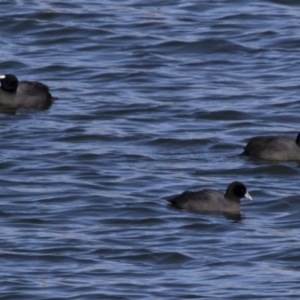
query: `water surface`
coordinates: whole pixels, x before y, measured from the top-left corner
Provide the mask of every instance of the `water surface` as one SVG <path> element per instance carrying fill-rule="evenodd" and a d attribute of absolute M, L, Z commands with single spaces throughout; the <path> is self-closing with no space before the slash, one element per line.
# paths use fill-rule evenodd
<path fill-rule="evenodd" d="M 58 100 L 48 111 L 19 110 L 16 114 L 0 114 L 1 172 L 0 299 L 197 299 L 201 298 L 244 299 L 299 299 L 299 166 L 297 162 L 279 163 L 259 161 L 239 156 L 248 138 L 257 135 L 280 135 L 296 138 L 299 130 L 299 91 L 300 39 L 299 28 L 300 6 L 297 1 L 175 1 L 102 1 L 98 4 L 80 1 L 70 3 L 58 1 L 2 1 L 0 5 L 1 18 L 0 23 L 1 45 L 0 73 L 15 73 L 20 80 L 38 80 L 48 85 Z M 188 189 L 216 188 L 224 191 L 234 179 L 245 183 L 255 201 L 244 200 L 239 218 L 229 218 L 222 215 L 185 212 L 170 208 L 164 198 Z"/>

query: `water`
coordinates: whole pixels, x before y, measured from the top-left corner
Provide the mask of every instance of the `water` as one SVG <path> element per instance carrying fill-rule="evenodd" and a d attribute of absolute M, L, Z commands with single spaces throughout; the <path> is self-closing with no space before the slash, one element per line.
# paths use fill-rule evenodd
<path fill-rule="evenodd" d="M 1 173 L 0 242 L 0 299 L 197 299 L 201 298 L 242 299 L 299 299 L 300 262 L 299 247 L 299 166 L 296 162 L 276 163 L 257 161 L 238 156 L 249 138 L 256 135 L 280 135 L 295 137 L 299 130 L 299 87 L 300 39 L 299 28 L 300 6 L 297 1 L 151 1 L 102 1 L 98 4 L 81 1 L 19 1 L 1 1 L 0 8 L 1 56 L 0 73 L 14 73 L 22 80 L 39 80 L 47 84 L 58 101 L 47 111 L 20 110 L 15 114 L 0 114 Z M 239 180 L 245 183 L 255 201 L 244 200 L 240 218 L 229 218 L 222 215 L 185 212 L 170 208 L 163 198 L 189 189 L 214 188 L 224 190 L 232 180 Z"/>

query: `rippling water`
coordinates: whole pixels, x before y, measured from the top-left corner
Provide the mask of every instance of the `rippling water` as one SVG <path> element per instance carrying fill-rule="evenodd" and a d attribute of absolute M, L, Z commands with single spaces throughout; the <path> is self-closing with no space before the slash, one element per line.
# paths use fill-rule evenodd
<path fill-rule="evenodd" d="M 1 172 L 0 299 L 195 299 L 204 298 L 253 299 L 262 298 L 299 299 L 300 262 L 299 247 L 299 165 L 295 163 L 273 163 L 253 160 L 239 156 L 247 140 L 254 135 L 281 135 L 296 137 L 299 130 L 300 5 L 298 1 L 153 1 L 102 1 L 98 4 L 81 1 L 1 1 L 0 8 L 1 57 L 0 73 L 14 73 L 22 80 L 39 80 L 47 84 L 58 101 L 47 111 L 20 110 L 15 114 L 0 114 Z M 234 179 L 245 183 L 255 201 L 243 201 L 241 217 L 234 219 L 218 215 L 179 211 L 168 206 L 164 198 L 188 189 L 215 188 L 222 190 Z"/>

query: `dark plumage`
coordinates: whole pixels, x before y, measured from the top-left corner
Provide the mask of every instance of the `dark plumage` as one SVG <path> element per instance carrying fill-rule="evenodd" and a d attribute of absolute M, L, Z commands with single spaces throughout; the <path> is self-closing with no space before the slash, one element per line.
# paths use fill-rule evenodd
<path fill-rule="evenodd" d="M 300 132 L 295 140 L 290 138 L 282 137 L 259 136 L 251 138 L 246 146 L 242 155 L 247 155 L 259 158 L 268 160 L 283 161 L 296 161 L 300 160 Z"/>
<path fill-rule="evenodd" d="M 206 189 L 199 191 L 194 192 L 190 191 L 186 191 L 179 195 L 167 199 L 171 204 L 178 208 L 194 211 L 205 211 L 231 213 L 240 213 L 240 199 L 244 197 L 252 200 L 251 196 L 247 191 L 246 187 L 242 182 L 235 181 L 228 186 L 225 195 L 220 191 L 210 189 Z"/>
<path fill-rule="evenodd" d="M 39 82 L 29 81 L 18 81 L 17 77 L 11 74 L 0 75 L 1 88 L 0 91 L 0 105 L 5 107 L 12 108 L 24 108 L 47 109 L 52 104 L 55 99 L 51 95 L 47 86 Z"/>

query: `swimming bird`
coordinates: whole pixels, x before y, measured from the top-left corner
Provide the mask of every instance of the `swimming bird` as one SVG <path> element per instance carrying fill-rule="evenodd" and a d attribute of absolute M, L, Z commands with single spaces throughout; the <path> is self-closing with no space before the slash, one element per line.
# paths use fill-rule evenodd
<path fill-rule="evenodd" d="M 261 136 L 251 138 L 245 147 L 242 155 L 247 155 L 267 160 L 282 161 L 296 161 L 300 160 L 300 132 L 295 140 L 293 139 L 285 137 Z"/>
<path fill-rule="evenodd" d="M 19 81 L 15 75 L 9 74 L 0 75 L 1 88 L 0 89 L 0 105 L 5 107 L 12 108 L 26 108 L 45 109 L 49 108 L 55 99 L 50 93 L 48 86 L 39 82 L 33 81 Z"/>
<path fill-rule="evenodd" d="M 174 196 L 167 199 L 172 205 L 178 208 L 191 211 L 214 212 L 221 212 L 233 214 L 238 214 L 240 211 L 240 199 L 243 198 L 253 199 L 247 191 L 246 186 L 242 183 L 237 181 L 233 181 L 227 188 L 227 189 L 224 195 L 221 191 L 210 189 L 205 189 L 198 191 L 186 191 L 179 195 Z"/>

